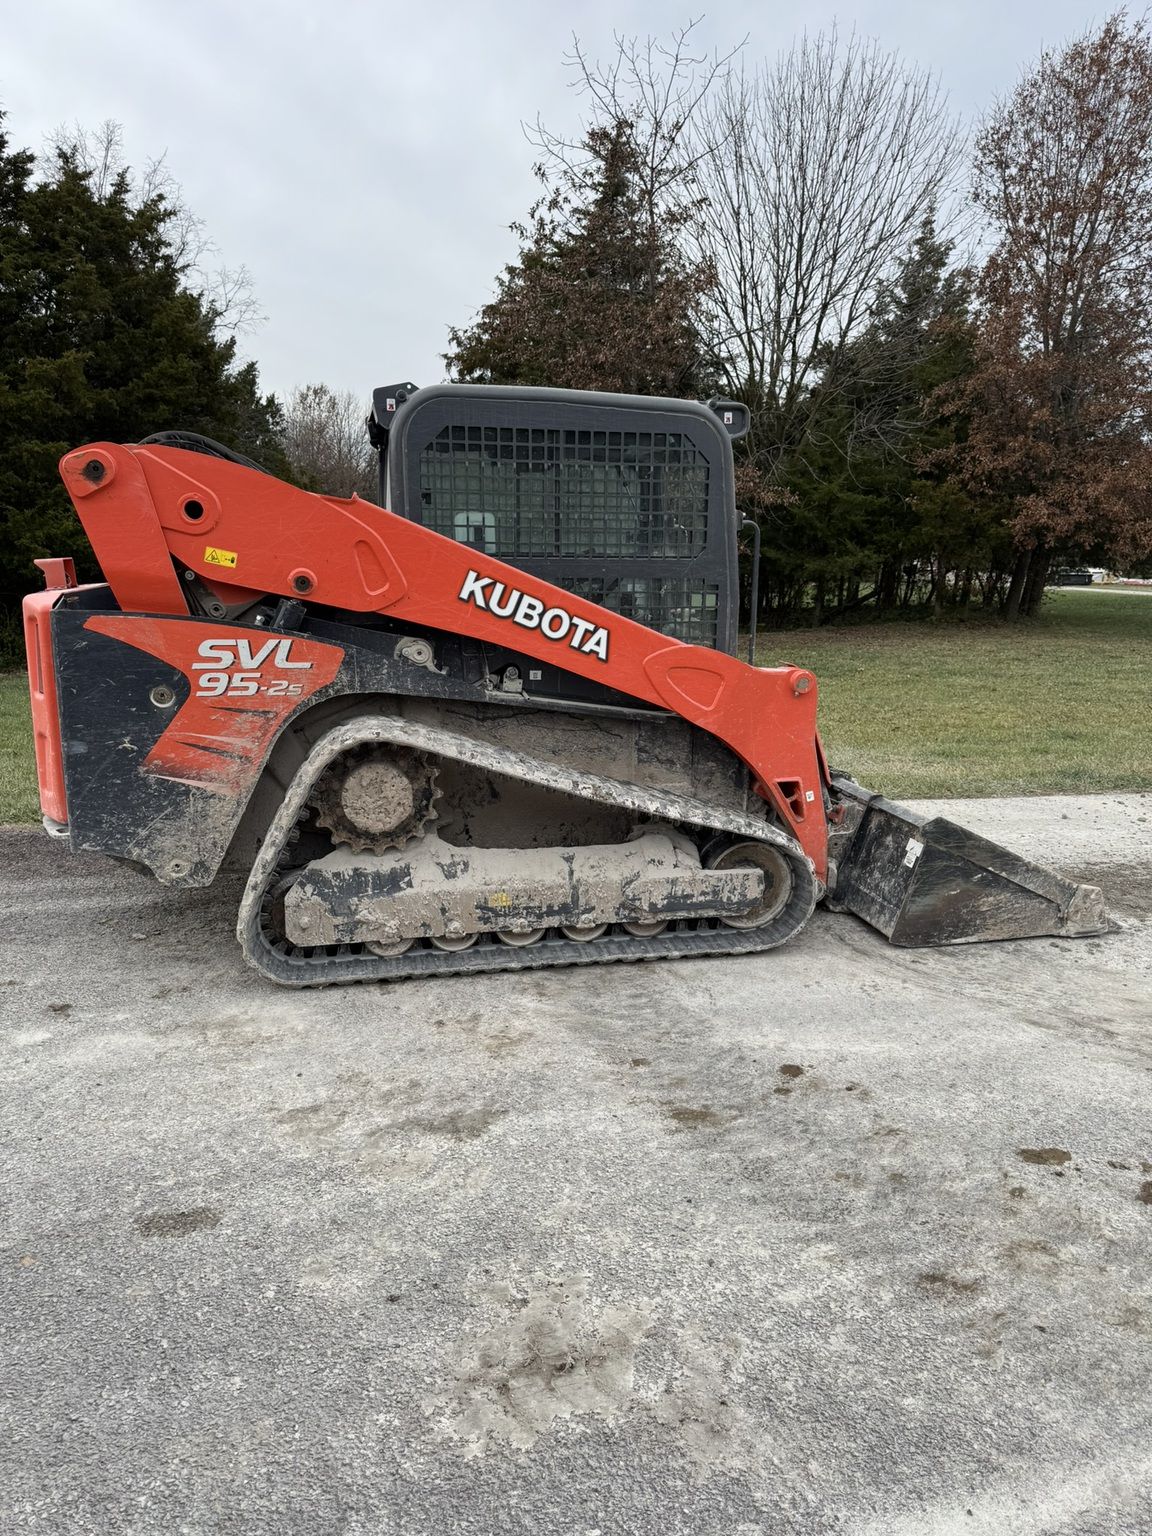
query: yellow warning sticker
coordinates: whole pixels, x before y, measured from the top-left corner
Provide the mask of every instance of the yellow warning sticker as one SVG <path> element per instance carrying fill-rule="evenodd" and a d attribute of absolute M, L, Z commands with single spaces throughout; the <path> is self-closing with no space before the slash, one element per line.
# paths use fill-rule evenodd
<path fill-rule="evenodd" d="M 236 568 L 238 560 L 238 553 L 211 546 L 206 546 L 203 559 L 206 564 L 230 568 Z"/>

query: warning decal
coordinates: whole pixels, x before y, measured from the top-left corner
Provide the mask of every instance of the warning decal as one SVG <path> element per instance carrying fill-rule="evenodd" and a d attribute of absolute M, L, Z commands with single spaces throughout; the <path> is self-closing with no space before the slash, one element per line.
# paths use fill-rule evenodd
<path fill-rule="evenodd" d="M 229 568 L 237 567 L 238 556 L 236 552 L 210 546 L 206 546 L 203 559 L 206 564 Z"/>

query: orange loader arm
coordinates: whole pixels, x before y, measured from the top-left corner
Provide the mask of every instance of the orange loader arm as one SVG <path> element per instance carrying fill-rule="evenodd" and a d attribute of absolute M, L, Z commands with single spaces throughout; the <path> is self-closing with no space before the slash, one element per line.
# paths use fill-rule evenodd
<path fill-rule="evenodd" d="M 475 637 L 557 666 L 677 714 L 725 743 L 749 768 L 756 789 L 802 846 L 822 882 L 827 879 L 827 771 L 816 730 L 817 685 L 813 674 L 797 667 L 755 668 L 727 654 L 677 641 L 359 498 L 342 499 L 309 493 L 242 465 L 180 448 L 96 443 L 70 453 L 61 460 L 61 474 L 113 595 L 123 613 L 186 617 L 189 607 L 175 566 L 186 567 L 226 604 L 276 595 Z"/>

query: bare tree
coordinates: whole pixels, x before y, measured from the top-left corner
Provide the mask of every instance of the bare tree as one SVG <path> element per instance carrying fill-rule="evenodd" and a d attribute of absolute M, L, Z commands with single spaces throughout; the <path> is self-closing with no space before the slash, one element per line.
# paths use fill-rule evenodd
<path fill-rule="evenodd" d="M 958 176 L 964 141 L 936 80 L 853 35 L 844 43 L 835 32 L 800 39 L 788 53 L 752 72 L 728 75 L 698 113 L 693 129 L 694 165 L 700 200 L 690 231 L 715 276 L 710 323 L 713 362 L 722 387 L 752 404 L 758 428 L 754 449 L 757 466 L 771 475 L 781 454 L 802 445 L 819 393 L 836 389 L 838 363 L 848 343 L 866 326 L 898 263 L 906 256 L 925 220 L 949 204 Z"/>
<path fill-rule="evenodd" d="M 285 409 L 283 443 L 285 454 L 297 475 L 318 492 L 341 496 L 357 495 L 374 501 L 376 494 L 376 456 L 367 436 L 365 407 L 351 391 L 334 391 L 322 383 L 295 388 Z"/>
<path fill-rule="evenodd" d="M 108 198 L 120 186 L 133 207 L 162 201 L 167 217 L 165 232 L 170 255 L 189 288 L 203 300 L 219 336 L 234 336 L 254 330 L 263 318 L 254 294 L 251 276 L 246 266 L 232 268 L 215 264 L 219 253 L 201 217 L 187 205 L 183 189 L 167 165 L 166 156 L 148 160 L 140 174 L 134 176 L 125 158 L 122 126 L 110 118 L 91 131 L 79 123 L 59 127 L 46 138 L 48 151 L 67 160 L 88 176 L 91 189 L 98 199 Z"/>
<path fill-rule="evenodd" d="M 77 121 L 70 125 L 61 125 L 45 137 L 46 149 L 55 156 L 67 158 L 88 176 L 91 189 L 96 199 L 104 199 L 109 195 L 118 176 L 126 171 L 122 126 L 113 119 L 105 119 L 96 129 L 89 129 Z"/>
<path fill-rule="evenodd" d="M 649 244 L 656 249 L 660 236 L 681 229 L 694 215 L 699 195 L 695 172 L 711 145 L 696 131 L 698 119 L 711 95 L 728 79 L 733 62 L 744 45 L 743 41 L 723 53 L 698 51 L 694 34 L 699 23 L 694 20 L 671 34 L 670 40 L 614 35 L 614 52 L 607 63 L 591 57 L 577 36 L 565 58 L 575 91 L 586 99 L 587 109 L 580 133 L 572 139 L 551 132 L 539 118 L 524 131 L 543 157 L 539 172 L 546 182 L 550 165 L 578 179 L 585 179 L 593 162 L 588 148 L 598 130 L 623 138 L 630 162 L 636 166 L 636 181 L 649 225 Z"/>

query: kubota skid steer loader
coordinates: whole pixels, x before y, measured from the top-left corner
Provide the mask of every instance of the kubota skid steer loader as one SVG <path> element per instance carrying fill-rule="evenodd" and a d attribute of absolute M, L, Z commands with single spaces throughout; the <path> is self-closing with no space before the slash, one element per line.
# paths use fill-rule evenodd
<path fill-rule="evenodd" d="M 731 441 L 746 426 L 743 406 L 548 390 L 407 384 L 377 391 L 369 428 L 381 458 L 381 505 L 299 491 L 203 437 L 167 432 L 136 445 L 94 444 L 65 455 L 60 470 L 105 577 L 77 588 L 69 559 L 41 560 L 49 588 L 24 604 L 44 826 L 72 847 L 133 861 L 172 886 L 206 886 L 227 860 L 249 870 L 237 931 L 247 959 L 275 982 L 297 985 L 771 949 L 796 935 L 822 897 L 905 945 L 1101 932 L 1109 926 L 1098 890 L 1064 881 L 941 819 L 926 821 L 829 770 L 816 732 L 816 678 L 798 666 L 758 668 L 737 658 L 737 530 Z"/>

